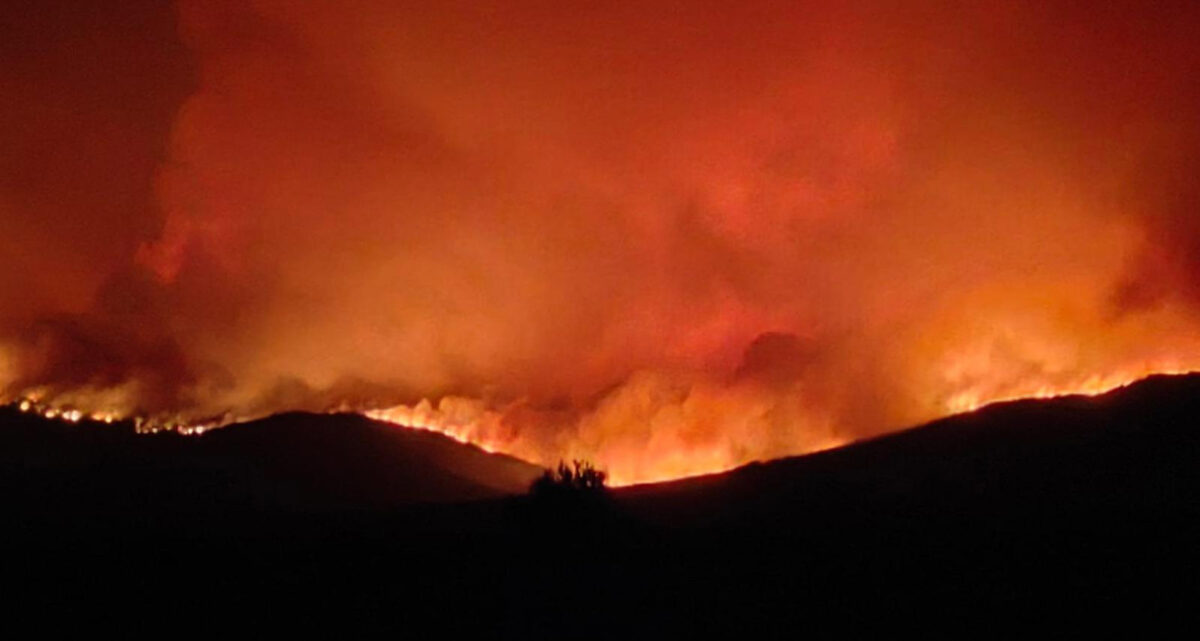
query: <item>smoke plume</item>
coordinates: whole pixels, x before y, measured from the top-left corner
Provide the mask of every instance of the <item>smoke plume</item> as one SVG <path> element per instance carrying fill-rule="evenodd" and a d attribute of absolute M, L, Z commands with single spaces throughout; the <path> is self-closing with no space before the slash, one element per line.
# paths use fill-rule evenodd
<path fill-rule="evenodd" d="M 172 7 L 146 1 L 117 9 L 58 2 L 41 11 L 2 8 L 0 211 L 0 382 L 8 398 L 177 423 L 230 420 L 290 409 L 356 408 L 543 462 L 574 456 L 594 458 L 621 483 L 705 472 L 760 458 L 808 451 L 1004 398 L 1102 389 L 1145 374 L 1200 367 L 1200 40 L 1200 5 L 1176 3 L 708 2 L 577 3 L 448 1 L 435 3 L 182 0 Z"/>

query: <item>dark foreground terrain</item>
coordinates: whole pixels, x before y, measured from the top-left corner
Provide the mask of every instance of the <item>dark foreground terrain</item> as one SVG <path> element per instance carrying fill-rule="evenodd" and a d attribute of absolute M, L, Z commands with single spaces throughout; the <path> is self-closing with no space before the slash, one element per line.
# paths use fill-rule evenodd
<path fill-rule="evenodd" d="M 0 495 L 5 511 L 0 625 L 139 633 L 276 633 L 283 629 L 390 632 L 410 636 L 431 626 L 441 637 L 466 628 L 491 636 L 670 638 L 693 632 L 796 637 L 832 624 L 843 630 L 889 620 L 924 620 L 971 637 L 1004 626 L 1040 630 L 1048 618 L 1100 622 L 1117 618 L 1162 623 L 1192 612 L 1200 583 L 1196 554 L 1200 522 L 1200 376 L 1154 378 L 1103 397 L 1008 403 L 830 452 L 749 466 L 723 475 L 616 491 L 605 497 L 504 497 L 527 484 L 539 470 L 431 435 L 389 428 L 354 417 L 290 415 L 189 439 L 172 435 L 133 436 L 125 428 L 49 422 L 7 410 L 0 416 Z"/>

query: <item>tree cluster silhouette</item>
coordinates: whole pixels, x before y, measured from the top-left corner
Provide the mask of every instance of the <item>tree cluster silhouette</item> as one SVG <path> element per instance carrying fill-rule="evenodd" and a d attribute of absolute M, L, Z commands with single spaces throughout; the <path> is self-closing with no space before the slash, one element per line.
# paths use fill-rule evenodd
<path fill-rule="evenodd" d="M 569 463 L 561 460 L 556 467 L 545 470 L 543 474 L 532 482 L 526 495 L 518 498 L 511 503 L 520 521 L 530 528 L 526 533 L 543 546 L 575 548 L 594 544 L 603 533 L 611 533 L 615 513 L 611 494 L 606 486 L 607 473 L 587 461 L 575 460 Z"/>
<path fill-rule="evenodd" d="M 530 493 L 536 497 L 567 497 L 600 496 L 606 492 L 607 473 L 587 461 L 573 460 L 571 466 L 561 460 L 555 470 L 547 470 L 531 484 Z"/>

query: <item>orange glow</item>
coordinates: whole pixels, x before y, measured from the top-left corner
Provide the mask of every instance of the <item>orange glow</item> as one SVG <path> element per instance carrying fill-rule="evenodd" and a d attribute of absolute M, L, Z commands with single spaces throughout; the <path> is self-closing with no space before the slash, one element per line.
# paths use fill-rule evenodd
<path fill-rule="evenodd" d="M 1039 383 L 1031 382 L 1008 386 L 1001 391 L 984 392 L 975 388 L 957 393 L 947 401 L 946 409 L 953 413 L 969 412 L 994 403 L 1025 399 L 1045 399 L 1073 395 L 1098 396 L 1122 387 L 1154 374 L 1177 375 L 1192 373 L 1193 370 L 1166 368 L 1159 369 L 1148 368 L 1139 372 L 1104 376 L 1091 374 L 1075 383 Z"/>
<path fill-rule="evenodd" d="M 654 377 L 642 376 L 614 393 L 592 412 L 566 416 L 532 412 L 518 406 L 489 409 L 482 402 L 459 397 L 445 397 L 435 404 L 425 399 L 412 406 L 403 405 L 361 412 L 369 418 L 409 428 L 434 432 L 492 453 L 502 453 L 544 466 L 554 465 L 558 460 L 581 457 L 596 461 L 609 472 L 613 486 L 658 482 L 725 471 L 755 461 L 832 449 L 855 440 L 841 435 L 831 426 L 789 425 L 801 437 L 791 442 L 763 439 L 771 426 L 763 421 L 764 403 L 785 403 L 787 398 L 749 398 L 737 390 L 698 385 L 658 406 L 642 408 L 651 412 L 633 419 L 612 408 L 627 402 L 632 388 L 643 387 Z M 1146 366 L 1104 376 L 1092 374 L 1075 379 L 976 382 L 941 395 L 946 401 L 924 417 L 929 419 L 972 411 L 990 404 L 1021 399 L 1041 399 L 1073 395 L 1097 396 L 1154 374 L 1185 374 L 1195 370 L 1171 365 Z M 124 417 L 111 411 L 85 414 L 79 410 L 42 406 L 26 398 L 17 405 L 21 411 L 37 413 L 49 419 L 76 423 L 85 418 L 110 424 Z M 162 417 L 135 420 L 137 432 L 148 434 L 172 431 L 191 436 L 239 422 L 190 424 Z M 643 430 L 634 429 L 635 437 L 625 442 L 611 440 L 612 433 L 622 431 L 621 418 L 649 422 L 648 441 Z M 559 442 L 560 449 L 549 449 L 542 440 L 545 433 L 592 435 L 573 442 Z M 945 373 L 948 380 L 961 376 L 961 367 L 952 368 Z M 687 438 L 689 431 L 701 438 Z"/>
<path fill-rule="evenodd" d="M 363 412 L 368 418 L 409 428 L 435 432 L 493 453 L 498 452 L 544 466 L 553 466 L 559 460 L 580 456 L 589 457 L 607 471 L 612 485 L 619 486 L 657 482 L 726 471 L 755 461 L 827 450 L 847 444 L 851 439 L 829 435 L 822 439 L 809 438 L 796 443 L 778 443 L 774 448 L 758 449 L 746 446 L 760 436 L 755 427 L 744 427 L 742 433 L 724 425 L 719 438 L 698 443 L 688 443 L 676 438 L 652 438 L 649 443 L 631 443 L 625 447 L 606 446 L 601 452 L 591 451 L 581 443 L 567 443 L 561 453 L 547 452 L 542 444 L 521 438 L 519 430 L 505 429 L 503 414 L 487 411 L 467 416 L 452 409 L 462 399 L 446 398 L 436 406 L 425 400 L 414 407 L 402 406 Z M 941 410 L 928 415 L 929 419 L 973 411 L 991 404 L 1022 399 L 1043 399 L 1074 395 L 1097 396 L 1129 384 L 1153 374 L 1186 374 L 1192 370 L 1168 368 L 1149 368 L 1105 376 L 1089 375 L 1074 383 L 1023 381 L 988 388 L 982 385 L 950 394 Z M 679 431 L 679 426 L 656 425 L 652 429 Z M 596 420 L 588 415 L 583 421 Z"/>

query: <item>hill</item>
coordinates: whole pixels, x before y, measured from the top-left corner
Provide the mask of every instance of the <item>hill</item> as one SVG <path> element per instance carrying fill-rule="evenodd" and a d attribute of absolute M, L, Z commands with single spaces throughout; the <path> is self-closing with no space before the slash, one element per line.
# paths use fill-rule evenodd
<path fill-rule="evenodd" d="M 1120 515 L 1189 508 L 1200 493 L 1200 375 L 1153 377 L 1098 397 L 1077 396 L 1008 402 L 827 451 L 745 466 L 724 474 L 630 488 L 621 493 L 623 502 L 642 516 L 677 527 L 739 523 L 793 513 L 809 521 L 818 513 L 857 514 L 878 518 L 886 514 L 943 515 L 990 520 L 1014 513 L 1043 512 L 1047 518 Z"/>
<path fill-rule="evenodd" d="M 204 619 L 217 625 L 249 618 L 267 625 L 329 626 L 335 630 L 381 629 L 401 633 L 434 624 L 443 636 L 465 626 L 496 636 L 600 635 L 675 636 L 691 633 L 791 636 L 831 621 L 845 629 L 869 620 L 915 618 L 968 629 L 1042 625 L 1043 619 L 1076 616 L 1092 621 L 1147 611 L 1160 619 L 1191 610 L 1197 579 L 1196 541 L 1200 528 L 1200 375 L 1152 378 L 1106 395 L 1006 403 L 827 452 L 747 466 L 725 474 L 614 491 L 608 501 L 574 506 L 508 498 L 456 503 L 406 503 L 398 498 L 497 496 L 496 479 L 528 470 L 512 460 L 480 459 L 484 472 L 460 463 L 458 444 L 346 417 L 284 416 L 186 442 L 200 457 L 174 449 L 171 462 L 151 466 L 151 445 L 124 437 L 95 449 L 93 433 L 59 425 L 83 482 L 108 488 L 152 486 L 164 469 L 173 474 L 220 460 L 233 486 L 276 488 L 249 510 L 207 502 L 218 526 L 196 517 L 195 503 L 185 496 L 129 502 L 121 526 L 105 530 L 86 518 L 71 521 L 87 540 L 44 522 L 11 540 L 7 577 L 40 607 L 63 602 L 117 608 L 115 600 L 96 597 L 114 590 L 165 619 L 189 616 L 182 603 L 219 602 Z M 114 514 L 111 501 L 91 511 L 63 496 L 96 494 L 75 486 L 42 495 L 56 502 L 24 506 L 24 514 L 69 513 Z M 14 467 L 5 453 L 8 506 L 38 476 Z M 176 499 L 184 499 L 189 531 L 163 516 Z M 305 511 L 279 509 L 281 497 L 308 497 Z M 400 461 L 413 474 L 432 474 L 431 487 L 392 469 Z M 48 465 L 63 465 L 63 452 L 43 449 Z M 121 475 L 133 468 L 138 484 Z"/>
<path fill-rule="evenodd" d="M 434 433 L 396 428 L 355 415 L 284 414 L 190 437 L 168 432 L 149 435 L 134 434 L 131 424 L 66 423 L 8 409 L 0 410 L 0 496 L 10 513 L 23 513 L 25 519 L 106 520 L 208 517 L 252 513 L 384 510 L 411 503 L 471 501 L 522 493 L 542 469 L 506 456 L 491 454 Z"/>

